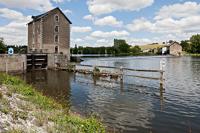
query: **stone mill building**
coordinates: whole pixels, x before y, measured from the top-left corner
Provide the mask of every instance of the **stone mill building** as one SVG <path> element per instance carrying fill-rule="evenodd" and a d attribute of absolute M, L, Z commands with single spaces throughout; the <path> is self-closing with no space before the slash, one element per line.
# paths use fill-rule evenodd
<path fill-rule="evenodd" d="M 36 16 L 32 16 L 32 21 L 28 23 L 28 53 L 38 53 L 53 54 L 53 53 L 57 54 L 61 54 L 70 56 L 70 26 L 71 22 L 59 8 L 54 9 L 40 15 Z"/>

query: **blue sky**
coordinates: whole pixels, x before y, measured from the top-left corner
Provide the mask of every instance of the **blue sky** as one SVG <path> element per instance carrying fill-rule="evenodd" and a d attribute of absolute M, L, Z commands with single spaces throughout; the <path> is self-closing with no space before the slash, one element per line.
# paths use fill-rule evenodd
<path fill-rule="evenodd" d="M 187 39 L 194 34 L 200 33 L 200 0 L 125 0 L 60 0 L 27 0 L 0 0 L 0 37 L 3 37 L 7 44 L 22 45 L 27 45 L 27 28 L 26 24 L 31 20 L 31 16 L 40 14 L 59 6 L 61 9 L 72 22 L 71 29 L 71 44 L 72 48 L 76 44 L 79 46 L 109 46 L 113 45 L 113 38 L 124 39 L 131 45 L 141 45 L 156 42 L 164 42 L 170 40 L 174 40 L 178 41 Z"/>

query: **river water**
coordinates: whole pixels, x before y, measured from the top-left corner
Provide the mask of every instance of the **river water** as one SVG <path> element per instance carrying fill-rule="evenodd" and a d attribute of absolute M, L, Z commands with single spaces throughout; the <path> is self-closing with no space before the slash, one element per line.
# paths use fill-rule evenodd
<path fill-rule="evenodd" d="M 83 115 L 98 114 L 107 127 L 113 131 L 128 133 L 147 133 L 151 132 L 156 133 L 200 133 L 200 58 L 196 57 L 174 57 L 166 56 L 162 57 L 157 56 L 153 57 L 147 57 L 125 57 L 111 58 L 113 57 L 105 58 L 86 58 L 82 64 L 93 65 L 110 66 L 131 68 L 140 69 L 160 69 L 160 60 L 165 60 L 166 64 L 164 78 L 165 76 L 165 81 L 164 85 L 165 91 L 161 92 L 159 88 L 159 81 L 129 77 L 124 76 L 124 84 L 112 79 L 95 78 L 90 75 L 75 74 L 62 71 L 36 71 L 27 73 L 23 78 L 30 84 L 34 85 L 35 87 L 45 95 L 52 97 L 73 111 Z M 159 74 L 139 73 L 138 72 L 134 75 L 159 77 Z M 124 73 L 128 74 L 131 72 L 126 72 Z"/>

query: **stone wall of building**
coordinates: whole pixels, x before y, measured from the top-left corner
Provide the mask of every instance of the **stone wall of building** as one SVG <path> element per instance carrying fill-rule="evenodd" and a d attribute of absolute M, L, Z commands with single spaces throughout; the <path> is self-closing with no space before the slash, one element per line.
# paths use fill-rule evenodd
<path fill-rule="evenodd" d="M 48 54 L 48 69 L 54 69 L 60 67 L 66 67 L 69 62 L 68 57 L 67 55 L 59 54 Z"/>
<path fill-rule="evenodd" d="M 182 54 L 182 46 L 180 44 L 176 43 L 172 44 L 169 48 L 169 54 L 172 55 L 177 56 L 181 56 Z"/>
<path fill-rule="evenodd" d="M 0 71 L 2 72 L 17 73 L 21 73 L 26 72 L 26 55 L 15 55 L 9 56 L 11 55 L 2 54 L 4 55 L 0 55 Z"/>

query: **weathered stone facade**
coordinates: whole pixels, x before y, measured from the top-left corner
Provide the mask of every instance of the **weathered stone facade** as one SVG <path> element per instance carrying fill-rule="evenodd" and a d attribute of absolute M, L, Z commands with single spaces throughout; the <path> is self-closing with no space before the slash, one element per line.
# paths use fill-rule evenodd
<path fill-rule="evenodd" d="M 67 58 L 69 58 L 65 55 L 59 54 L 48 54 L 48 69 L 52 69 L 56 68 L 63 67 L 67 66 L 68 63 Z"/>
<path fill-rule="evenodd" d="M 18 73 L 20 73 L 25 72 L 27 67 L 25 66 L 27 66 L 26 63 L 26 55 L 15 55 L 9 56 L 11 55 L 2 54 L 4 55 L 0 55 L 0 71 L 3 72 Z"/>
<path fill-rule="evenodd" d="M 172 55 L 177 56 L 181 56 L 182 54 L 182 46 L 177 42 L 172 43 L 169 47 L 169 54 Z"/>
<path fill-rule="evenodd" d="M 54 54 L 52 53 L 59 54 L 63 54 L 68 56 L 68 59 L 70 59 L 70 24 L 72 24 L 69 19 L 65 16 L 59 8 L 56 8 L 48 12 L 37 16 L 33 16 L 33 21 L 31 21 L 28 25 L 28 52 L 31 53 L 41 53 Z"/>

